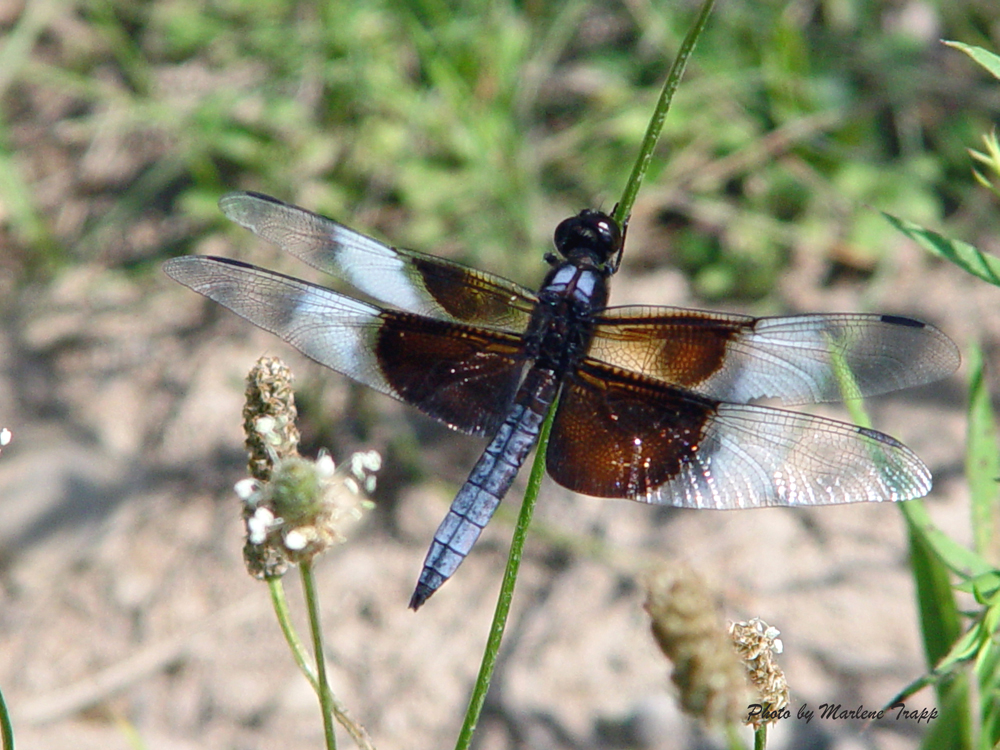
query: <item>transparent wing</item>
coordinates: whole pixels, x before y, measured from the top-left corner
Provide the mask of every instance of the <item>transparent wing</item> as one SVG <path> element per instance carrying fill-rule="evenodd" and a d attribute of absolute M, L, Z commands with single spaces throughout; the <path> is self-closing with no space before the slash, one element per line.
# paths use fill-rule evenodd
<path fill-rule="evenodd" d="M 322 216 L 259 193 L 237 192 L 224 195 L 218 205 L 228 218 L 321 271 L 344 280 L 376 300 L 409 312 L 472 324 L 504 328 L 519 332 L 525 329 L 536 298 L 532 292 L 509 280 L 431 255 L 391 247 Z"/>
<path fill-rule="evenodd" d="M 925 495 L 932 485 L 929 470 L 912 451 L 891 437 L 875 431 L 827 419 L 762 406 L 722 403 L 588 360 L 566 383 L 562 394 L 547 453 L 547 470 L 557 482 L 577 492 L 594 496 L 625 498 L 680 507 L 722 509 L 906 500 Z"/>
<path fill-rule="evenodd" d="M 850 314 L 817 314 L 762 318 L 671 308 L 631 306 L 606 309 L 599 318 L 589 356 L 616 367 L 637 371 L 647 376 L 722 401 L 745 403 L 762 397 L 776 397 L 790 404 L 821 402 L 875 395 L 938 380 L 956 370 L 961 359 L 954 343 L 937 328 L 912 319 L 886 315 Z"/>
<path fill-rule="evenodd" d="M 219 303 L 258 326 L 277 335 L 314 360 L 365 385 L 403 401 L 458 430 L 475 434 L 491 434 L 502 422 L 524 369 L 519 336 L 392 310 L 385 310 L 303 281 L 232 260 L 200 256 L 190 256 L 171 259 L 163 266 L 166 273 L 178 282 Z"/>

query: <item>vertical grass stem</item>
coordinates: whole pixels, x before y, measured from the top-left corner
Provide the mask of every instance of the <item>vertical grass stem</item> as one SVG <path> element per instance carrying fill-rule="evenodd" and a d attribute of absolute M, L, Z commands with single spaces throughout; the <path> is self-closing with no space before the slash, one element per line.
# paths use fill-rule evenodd
<path fill-rule="evenodd" d="M 640 147 L 640 151 L 621 197 L 613 213 L 613 217 L 620 226 L 624 226 L 631 212 L 643 179 L 647 170 L 675 92 L 683 75 L 688 60 L 709 19 L 715 0 L 705 0 L 696 21 L 685 37 L 668 74 Z"/>
<path fill-rule="evenodd" d="M 484 655 L 463 724 L 456 745 L 456 750 L 467 750 L 470 746 L 486 697 L 498 655 L 509 612 L 524 545 L 545 469 L 545 456 L 553 420 L 559 403 L 555 400 L 542 427 L 528 484 L 512 540 L 507 564 Z M 642 143 L 640 151 L 621 198 L 613 214 L 615 221 L 622 227 L 630 213 L 653 153 L 674 93 L 681 79 L 689 57 L 706 25 L 715 0 L 704 0 L 699 15 L 691 29 L 685 37 L 662 90 Z"/>
<path fill-rule="evenodd" d="M 336 750 L 336 741 L 333 720 L 334 709 L 332 696 L 326 672 L 324 647 L 319 612 L 318 597 L 315 584 L 312 561 L 305 561 L 299 567 L 307 609 L 315 659 L 316 673 L 321 710 L 323 715 L 324 731 L 327 750 Z"/>

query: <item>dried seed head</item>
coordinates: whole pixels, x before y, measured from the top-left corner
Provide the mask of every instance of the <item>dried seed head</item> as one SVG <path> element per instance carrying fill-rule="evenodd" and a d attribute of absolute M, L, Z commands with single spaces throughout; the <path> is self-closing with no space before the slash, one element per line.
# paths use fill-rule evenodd
<path fill-rule="evenodd" d="M 679 692 L 679 700 L 683 710 L 713 726 L 739 722 L 745 715 L 750 696 L 745 670 L 733 649 L 722 620 L 705 584 L 693 571 L 682 565 L 662 566 L 645 577 L 647 596 L 645 607 L 652 620 L 652 632 L 662 651 L 675 666 L 671 677 Z"/>
<path fill-rule="evenodd" d="M 244 422 L 245 444 L 249 454 L 248 465 L 250 476 L 263 482 L 269 480 L 275 463 L 280 459 L 298 455 L 299 433 L 295 424 L 297 414 L 292 387 L 293 377 L 291 371 L 278 357 L 261 357 L 248 375 L 243 414 Z"/>
<path fill-rule="evenodd" d="M 738 653 L 743 660 L 751 683 L 759 695 L 759 702 L 764 709 L 764 715 L 776 714 L 789 705 L 789 693 L 788 686 L 782 671 L 774 659 L 774 655 L 782 653 L 783 647 L 777 628 L 771 627 L 757 617 L 747 622 L 735 622 L 730 625 L 730 635 Z M 767 722 L 755 717 L 749 722 L 756 729 Z"/>
<path fill-rule="evenodd" d="M 293 379 L 290 369 L 278 358 L 262 357 L 248 375 L 245 405 L 243 415 L 251 478 L 240 480 L 235 489 L 242 502 L 246 536 L 244 559 L 250 573 L 259 579 L 284 575 L 289 566 L 311 559 L 332 545 L 344 541 L 346 533 L 372 504 L 362 496 L 375 489 L 375 474 L 381 466 L 381 457 L 374 451 L 354 454 L 339 471 L 325 451 L 313 462 L 298 455 L 299 434 L 294 422 L 297 416 L 291 384 Z"/>

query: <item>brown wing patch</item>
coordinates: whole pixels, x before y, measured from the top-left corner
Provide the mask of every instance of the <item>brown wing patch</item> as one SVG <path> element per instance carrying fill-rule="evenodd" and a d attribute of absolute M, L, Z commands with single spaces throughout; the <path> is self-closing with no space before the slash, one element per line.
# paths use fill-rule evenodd
<path fill-rule="evenodd" d="M 653 493 L 656 489 L 679 475 L 682 464 L 690 463 L 714 414 L 714 402 L 630 374 L 624 371 L 584 362 L 576 372 L 566 379 L 547 452 L 547 470 L 558 483 L 572 490 L 593 496 L 641 499 Z"/>
<path fill-rule="evenodd" d="M 622 497 L 679 507 L 721 509 L 838 504 L 865 501 L 899 501 L 924 496 L 932 486 L 930 472 L 915 454 L 891 437 L 875 431 L 832 420 L 763 406 L 722 403 L 586 359 L 577 372 L 567 380 L 547 453 L 548 470 L 555 480 L 572 490 L 596 496 Z"/>
<path fill-rule="evenodd" d="M 731 403 L 748 403 L 759 398 L 776 397 L 788 404 L 820 402 L 874 395 L 937 380 L 956 369 L 960 360 L 957 347 L 935 327 L 897 316 L 862 314 L 813 314 L 762 318 L 670 308 L 633 306 L 607 309 L 598 318 L 589 356 L 612 366 L 633 370 L 666 383 L 686 387 L 705 397 Z"/>
<path fill-rule="evenodd" d="M 512 282 L 452 263 L 447 263 L 439 259 L 413 253 L 409 255 L 409 263 L 419 276 L 423 286 L 445 312 L 457 320 L 467 323 L 507 328 L 516 331 L 523 331 L 527 326 L 535 299 L 526 297 L 525 292 Z"/>
<path fill-rule="evenodd" d="M 664 315 L 661 307 L 656 315 L 643 315 L 644 308 L 611 308 L 600 317 L 589 353 L 591 357 L 619 367 L 635 370 L 655 379 L 685 387 L 692 388 L 706 381 L 724 367 L 728 344 L 753 325 L 753 318 L 679 310 Z"/>
<path fill-rule="evenodd" d="M 490 434 L 498 428 L 511 404 L 521 377 L 524 362 L 520 337 L 509 334 L 392 311 L 383 311 L 374 347 L 377 363 L 387 384 L 404 400 L 428 415 L 462 431 L 477 434 Z"/>

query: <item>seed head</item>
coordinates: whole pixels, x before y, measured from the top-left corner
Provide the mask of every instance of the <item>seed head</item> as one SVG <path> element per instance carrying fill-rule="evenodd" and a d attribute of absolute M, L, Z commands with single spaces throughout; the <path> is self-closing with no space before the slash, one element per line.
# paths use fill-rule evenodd
<path fill-rule="evenodd" d="M 674 665 L 671 679 L 677 688 L 682 709 L 712 726 L 739 722 L 745 715 L 750 696 L 745 670 L 733 649 L 717 607 L 704 582 L 690 569 L 682 565 L 662 566 L 646 576 L 645 583 L 647 598 L 645 607 L 652 620 L 652 632 L 662 651 Z"/>
<path fill-rule="evenodd" d="M 729 631 L 736 649 L 744 663 L 751 683 L 759 696 L 759 702 L 768 713 L 775 713 L 789 705 L 789 693 L 788 686 L 782 671 L 775 661 L 774 656 L 781 653 L 783 648 L 778 629 L 769 626 L 759 618 L 754 618 L 747 622 L 735 622 L 730 625 Z M 755 717 L 750 723 L 757 729 L 764 723 Z"/>
<path fill-rule="evenodd" d="M 309 560 L 334 545 L 344 542 L 347 534 L 373 505 L 364 495 L 375 489 L 375 472 L 380 468 L 381 458 L 376 451 L 355 454 L 338 470 L 325 452 L 315 462 L 297 456 L 280 460 L 273 467 L 271 481 L 242 480 L 235 488 L 243 503 L 243 515 L 246 531 L 244 558 L 250 573 L 259 578 L 282 576 L 289 566 Z"/>

